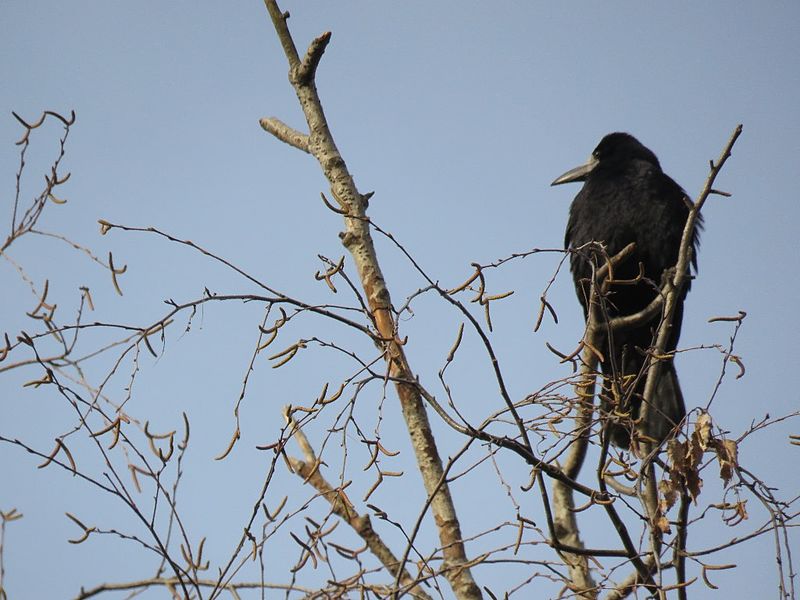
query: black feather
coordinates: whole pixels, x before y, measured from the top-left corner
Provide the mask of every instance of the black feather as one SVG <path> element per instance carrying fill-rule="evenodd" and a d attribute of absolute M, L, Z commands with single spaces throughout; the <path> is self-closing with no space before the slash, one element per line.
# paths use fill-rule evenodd
<path fill-rule="evenodd" d="M 647 307 L 657 294 L 665 271 L 676 266 L 682 236 L 691 204 L 684 190 L 663 171 L 655 154 L 627 133 L 613 133 L 604 137 L 594 151 L 590 163 L 567 173 L 554 182 L 585 181 L 584 185 L 572 203 L 565 238 L 565 248 L 577 249 L 592 241 L 604 243 L 608 256 L 613 256 L 631 242 L 636 244 L 634 254 L 615 269 L 614 280 L 636 279 L 642 264 L 644 278 L 634 285 L 611 285 L 605 304 L 609 317 L 634 314 Z M 644 325 L 621 330 L 609 335 L 603 353 L 602 368 L 604 379 L 601 408 L 605 413 L 630 414 L 634 420 L 639 414 L 646 377 L 643 371 L 646 351 L 653 343 L 660 319 L 659 314 Z M 669 361 L 662 366 L 647 424 L 641 429 L 645 434 L 661 442 L 685 415 L 684 401 L 673 363 Z M 578 297 L 587 316 L 589 287 L 596 258 L 591 252 L 574 252 L 571 256 L 571 268 Z M 610 419 L 607 431 L 613 443 L 623 448 L 630 445 L 630 421 Z M 666 351 L 675 350 L 680 335 L 684 300 L 689 288 L 687 284 L 678 300 Z M 696 253 L 701 225 L 699 218 L 693 236 L 693 264 L 696 268 Z M 615 381 L 621 394 L 611 394 L 611 383 Z"/>

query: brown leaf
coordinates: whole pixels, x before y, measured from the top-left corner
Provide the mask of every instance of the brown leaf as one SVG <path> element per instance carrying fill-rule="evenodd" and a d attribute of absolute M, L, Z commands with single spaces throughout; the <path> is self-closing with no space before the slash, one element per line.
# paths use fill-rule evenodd
<path fill-rule="evenodd" d="M 674 505 L 678 498 L 680 486 L 678 481 L 671 478 L 668 480 L 661 480 L 658 485 L 662 498 L 660 505 L 660 510 L 665 513 Z"/>
<path fill-rule="evenodd" d="M 704 445 L 701 434 L 697 430 L 692 433 L 688 442 L 688 446 L 686 459 L 687 463 L 687 469 L 694 469 L 701 463 L 704 451 Z"/>
<path fill-rule="evenodd" d="M 720 470 L 720 476 L 726 486 L 726 488 L 733 476 L 734 471 L 738 466 L 738 448 L 735 440 L 719 440 L 716 445 L 716 449 Z"/>
<path fill-rule="evenodd" d="M 699 434 L 695 430 L 687 443 L 672 439 L 667 445 L 667 455 L 670 465 L 669 473 L 672 487 L 676 490 L 686 490 L 695 502 L 699 495 L 702 485 L 702 480 L 699 475 L 698 468 L 704 452 L 700 447 Z"/>
<path fill-rule="evenodd" d="M 676 439 L 673 439 L 668 442 L 667 449 L 667 455 L 668 461 L 671 466 L 670 471 L 681 473 L 686 469 L 686 465 L 685 460 L 687 452 L 687 444 Z"/>
<path fill-rule="evenodd" d="M 713 439 L 712 426 L 712 419 L 710 414 L 706 412 L 702 412 L 697 419 L 695 426 L 695 431 L 697 435 L 699 444 L 702 450 L 706 450 L 711 444 Z"/>
<path fill-rule="evenodd" d="M 657 517 L 655 525 L 663 534 L 667 534 L 671 533 L 671 530 L 668 518 L 662 514 Z"/>
<path fill-rule="evenodd" d="M 695 503 L 700 493 L 703 481 L 696 470 L 693 469 L 686 472 L 686 488 Z"/>

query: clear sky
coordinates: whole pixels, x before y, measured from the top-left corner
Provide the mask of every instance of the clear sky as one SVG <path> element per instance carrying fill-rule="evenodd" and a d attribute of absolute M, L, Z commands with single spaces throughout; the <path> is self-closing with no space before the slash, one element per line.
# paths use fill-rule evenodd
<path fill-rule="evenodd" d="M 334 33 L 318 73 L 318 86 L 337 142 L 362 191 L 376 191 L 370 207 L 375 221 L 395 234 L 433 276 L 449 286 L 467 278 L 472 261 L 484 262 L 533 248 L 559 248 L 575 186 L 548 187 L 557 175 L 583 161 L 606 132 L 628 130 L 659 155 L 663 169 L 695 196 L 733 128 L 742 122 L 745 130 L 717 185 L 733 197 L 712 197 L 706 205 L 698 274 L 687 303 L 681 346 L 728 344 L 731 326 L 706 322 L 713 316 L 748 312 L 735 346 L 748 371 L 740 381 L 727 376 L 711 409 L 718 426 L 738 434 L 752 421 L 797 411 L 798 280 L 800 213 L 795 181 L 800 150 L 800 4 L 793 2 L 557 2 L 304 2 L 282 2 L 299 48 L 327 29 Z M 0 3 L 0 179 L 5 223 L 10 223 L 20 130 L 10 111 L 34 120 L 43 109 L 78 113 L 65 160 L 73 179 L 62 189 L 68 204 L 50 207 L 41 228 L 62 233 L 128 266 L 120 299 L 103 271 L 56 240 L 25 239 L 10 252 L 38 284 L 46 277 L 65 317 L 77 307 L 78 285 L 90 285 L 98 309 L 93 318 L 143 325 L 161 318 L 167 297 L 181 302 L 202 296 L 204 286 L 217 293 L 254 292 L 246 282 L 188 250 L 142 234 L 99 234 L 97 220 L 160 229 L 203 245 L 281 290 L 317 302 L 332 302 L 326 287 L 313 279 L 321 254 L 339 259 L 341 221 L 318 201 L 326 185 L 313 159 L 263 133 L 257 119 L 274 115 L 302 129 L 301 113 L 286 77 L 287 65 L 262 2 L 53 2 Z M 195 541 L 207 535 L 211 561 L 229 557 L 263 477 L 266 459 L 253 448 L 275 438 L 282 404 L 307 402 L 348 363 L 316 350 L 300 363 L 274 372 L 262 359 L 243 403 L 243 438 L 228 463 L 213 462 L 234 431 L 233 412 L 263 313 L 261 307 L 236 305 L 206 307 L 184 335 L 180 322 L 159 361 L 143 354 L 127 411 L 148 417 L 163 431 L 178 427 L 184 410 L 194 427 L 181 496 Z M 130 522 L 121 504 L 67 475 L 35 469 L 40 460 L 0 443 L 0 510 L 17 507 L 26 517 L 7 526 L 5 566 L 9 598 L 73 597 L 83 585 L 148 576 L 154 559 L 134 545 L 106 535 L 76 547 L 65 542 L 77 533 L 65 510 L 105 528 Z M 545 341 L 562 350 L 573 348 L 582 333 L 581 313 L 568 276 L 559 276 L 549 296 L 560 317 L 533 334 L 537 302 L 561 255 L 541 254 L 499 272 L 492 285 L 517 292 L 495 315 L 495 338 L 516 399 L 569 372 L 545 349 Z M 0 435 L 23 438 L 47 451 L 73 421 L 57 395 L 19 387 L 41 371 L 0 375 Z M 431 386 L 456 333 L 458 317 L 432 299 L 422 299 L 404 327 L 410 360 Z M 800 433 L 796 419 L 754 436 L 741 450 L 741 462 L 789 498 L 798 493 L 797 452 L 786 436 Z M 765 537 L 724 556 L 741 569 L 716 574 L 720 597 L 773 596 L 777 591 L 772 538 Z M 679 356 L 678 369 L 689 407 L 705 405 L 720 373 L 720 352 L 706 349 Z M 0 328 L 12 335 L 35 325 L 20 315 L 36 303 L 11 263 L 0 259 Z M 461 400 L 473 416 L 491 412 L 499 401 L 475 346 L 461 364 Z M 399 253 L 379 241 L 385 272 L 397 305 L 423 284 Z M 35 193 L 59 132 L 54 125 L 38 136 L 23 199 Z M 472 533 L 484 525 L 482 503 L 499 501 L 484 490 L 457 486 L 459 508 Z M 398 504 L 399 482 L 372 500 L 399 518 L 413 518 L 417 507 Z M 391 397 L 385 407 L 384 439 L 409 454 Z M 128 363 L 109 388 L 121 400 L 132 368 Z M 301 486 L 283 473 L 284 491 L 267 497 L 272 505 Z M 478 571 L 479 581 L 502 589 L 503 574 Z M 446 456 L 461 445 L 438 424 Z M 512 488 L 525 482 L 525 470 L 508 465 Z M 96 378 L 109 370 L 108 363 L 87 369 Z M 525 497 L 530 512 L 538 514 L 539 498 Z M 719 525 L 715 533 L 722 540 L 737 534 Z"/>

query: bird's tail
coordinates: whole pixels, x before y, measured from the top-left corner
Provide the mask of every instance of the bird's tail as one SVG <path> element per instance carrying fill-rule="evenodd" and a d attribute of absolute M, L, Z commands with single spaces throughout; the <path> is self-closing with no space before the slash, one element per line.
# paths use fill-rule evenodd
<path fill-rule="evenodd" d="M 686 413 L 684 401 L 674 363 L 670 361 L 663 365 L 654 393 L 652 403 L 647 412 L 647 422 L 643 429 L 646 434 L 660 442 L 667 438 L 674 429 L 681 421 Z"/>

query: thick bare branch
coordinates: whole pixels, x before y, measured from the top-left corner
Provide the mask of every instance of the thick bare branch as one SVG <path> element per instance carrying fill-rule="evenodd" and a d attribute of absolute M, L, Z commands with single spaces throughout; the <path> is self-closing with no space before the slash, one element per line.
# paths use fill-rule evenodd
<path fill-rule="evenodd" d="M 673 279 L 665 291 L 664 296 L 663 317 L 658 329 L 657 336 L 651 352 L 651 357 L 659 357 L 663 356 L 672 331 L 674 315 L 678 300 L 690 276 L 689 267 L 692 259 L 694 231 L 701 210 L 707 198 L 712 192 L 715 180 L 727 160 L 731 155 L 732 148 L 742 132 L 741 123 L 735 129 L 716 163 L 712 162 L 709 175 L 700 194 L 690 210 L 683 232 L 680 249 Z M 654 394 L 660 370 L 661 359 L 650 360 L 641 412 L 643 424 L 647 422 L 650 404 Z"/>
<path fill-rule="evenodd" d="M 316 457 L 308 439 L 296 423 L 290 423 L 293 427 L 293 436 L 304 453 L 305 461 L 288 456 L 289 463 L 294 473 L 317 490 L 320 496 L 329 502 L 332 510 L 336 515 L 349 524 L 364 541 L 371 552 L 386 568 L 392 576 L 396 576 L 401 563 L 375 530 L 373 529 L 369 515 L 360 515 L 342 488 L 334 488 L 320 472 L 320 462 Z M 423 600 L 431 600 L 430 596 L 422 589 L 406 569 L 402 568 L 398 578 L 399 582 L 408 589 L 411 596 Z"/>
<path fill-rule="evenodd" d="M 262 118 L 259 122 L 263 129 L 274 136 L 278 139 L 302 151 L 308 153 L 308 136 L 292 128 L 277 118 Z"/>
<path fill-rule="evenodd" d="M 683 290 L 689 279 L 693 248 L 694 230 L 701 210 L 706 200 L 713 190 L 713 184 L 722 167 L 730 156 L 732 148 L 742 131 L 742 125 L 738 125 L 735 129 L 716 163 L 712 162 L 709 175 L 698 198 L 691 207 L 683 232 L 677 263 L 672 278 L 664 282 L 661 294 L 663 301 L 663 313 L 647 365 L 647 374 L 640 416 L 642 427 L 647 427 L 651 405 L 660 373 L 662 362 L 668 342 L 672 334 L 674 315 Z M 661 533 L 656 524 L 658 513 L 658 496 L 653 459 L 658 449 L 645 439 L 639 449 L 641 455 L 647 457 L 639 472 L 639 482 L 636 488 L 640 490 L 640 499 L 648 519 L 652 554 L 647 564 L 650 573 L 657 568 L 661 545 Z M 645 581 L 644 573 L 640 565 L 637 565 L 637 582 Z"/>
<path fill-rule="evenodd" d="M 314 81 L 314 72 L 331 35 L 327 32 L 312 42 L 306 58 L 300 61 L 286 22 L 286 17 L 274 0 L 264 0 L 290 66 L 289 77 L 305 115 L 309 131 L 309 151 L 317 160 L 331 186 L 331 192 L 348 214 L 344 218 L 346 230 L 340 236 L 356 265 L 378 335 L 381 337 L 390 376 L 402 380 L 416 380 L 399 339 L 391 310 L 391 297 L 379 265 L 366 215 L 367 201 L 358 190 L 330 131 Z M 397 382 L 396 389 L 426 490 L 432 498 L 431 506 L 444 554 L 447 578 L 458 598 L 481 598 L 481 593 L 471 574 L 462 539 L 461 529 L 447 482 L 440 484 L 444 470 L 434 439 L 422 398 L 416 386 Z"/>
<path fill-rule="evenodd" d="M 575 510 L 573 490 L 561 482 L 556 480 L 553 483 L 553 496 L 552 500 L 554 509 L 553 515 L 554 527 L 559 543 L 583 549 L 584 545 L 580 535 L 580 531 L 577 521 L 577 514 Z M 569 552 L 560 552 L 562 560 L 567 565 L 572 590 L 577 597 L 587 600 L 597 598 L 598 589 L 590 571 L 588 555 Z"/>

